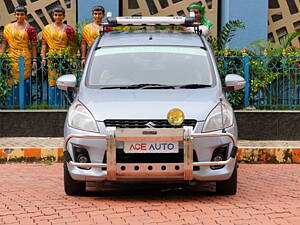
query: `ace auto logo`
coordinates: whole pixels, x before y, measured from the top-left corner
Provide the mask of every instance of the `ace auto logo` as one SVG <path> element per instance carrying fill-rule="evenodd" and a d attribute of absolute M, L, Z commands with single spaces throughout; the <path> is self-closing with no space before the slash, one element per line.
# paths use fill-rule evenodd
<path fill-rule="evenodd" d="M 129 148 L 130 151 L 171 151 L 175 149 L 175 145 L 172 143 L 133 143 L 135 144 L 131 144 Z"/>

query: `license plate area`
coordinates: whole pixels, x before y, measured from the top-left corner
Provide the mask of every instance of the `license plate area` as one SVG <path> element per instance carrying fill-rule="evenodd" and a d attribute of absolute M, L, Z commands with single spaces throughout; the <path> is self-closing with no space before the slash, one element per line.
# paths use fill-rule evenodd
<path fill-rule="evenodd" d="M 174 153 L 178 153 L 179 151 L 179 142 L 175 141 L 176 142 L 163 141 L 165 142 L 153 141 L 127 141 L 129 142 L 124 142 L 124 147 L 123 149 L 125 154 L 145 154 L 145 153 L 149 154 L 161 153 L 159 154 Z"/>

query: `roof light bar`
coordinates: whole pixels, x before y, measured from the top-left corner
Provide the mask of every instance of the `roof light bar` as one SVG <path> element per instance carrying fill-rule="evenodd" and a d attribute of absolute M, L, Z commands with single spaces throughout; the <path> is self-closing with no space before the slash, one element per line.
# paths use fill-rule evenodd
<path fill-rule="evenodd" d="M 158 16 L 153 17 L 133 16 L 129 16 L 127 17 L 109 17 L 107 18 L 109 26 L 114 26 L 121 25 L 125 26 L 128 25 L 135 26 L 139 26 L 144 25 L 142 26 L 150 25 L 148 26 L 159 25 L 180 25 L 189 26 L 193 25 L 194 19 L 194 17 L 183 17 L 179 16 L 169 17 L 156 17 Z"/>

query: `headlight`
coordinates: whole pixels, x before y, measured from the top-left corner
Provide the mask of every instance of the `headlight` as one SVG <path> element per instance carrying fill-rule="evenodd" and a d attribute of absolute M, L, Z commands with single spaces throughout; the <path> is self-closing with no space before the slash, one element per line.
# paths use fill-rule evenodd
<path fill-rule="evenodd" d="M 71 106 L 68 113 L 68 125 L 71 127 L 82 130 L 86 131 L 95 132 L 99 132 L 96 122 L 89 111 L 81 104 L 79 103 L 75 103 L 71 105 Z"/>
<path fill-rule="evenodd" d="M 223 101 L 217 105 L 212 111 L 207 118 L 205 122 L 203 127 L 202 132 L 207 132 L 219 130 L 232 126 L 233 122 L 233 110 L 231 106 L 225 101 Z M 223 117 L 222 114 L 222 110 L 223 112 Z M 221 106 L 222 103 L 222 108 Z"/>

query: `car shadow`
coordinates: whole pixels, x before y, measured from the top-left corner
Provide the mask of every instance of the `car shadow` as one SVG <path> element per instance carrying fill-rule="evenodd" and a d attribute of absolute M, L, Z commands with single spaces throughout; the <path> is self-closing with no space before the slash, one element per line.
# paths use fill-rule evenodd
<path fill-rule="evenodd" d="M 201 197 L 199 196 L 207 197 L 216 195 L 215 190 L 215 183 L 211 182 L 209 183 L 205 182 L 191 185 L 187 184 L 164 184 L 142 183 L 127 184 L 121 183 L 116 183 L 112 184 L 106 183 L 88 183 L 87 192 L 85 196 L 99 198 L 103 199 L 104 198 L 113 199 L 132 200 L 141 201 L 157 199 L 171 200 L 186 199 L 194 199 L 196 196 Z"/>

